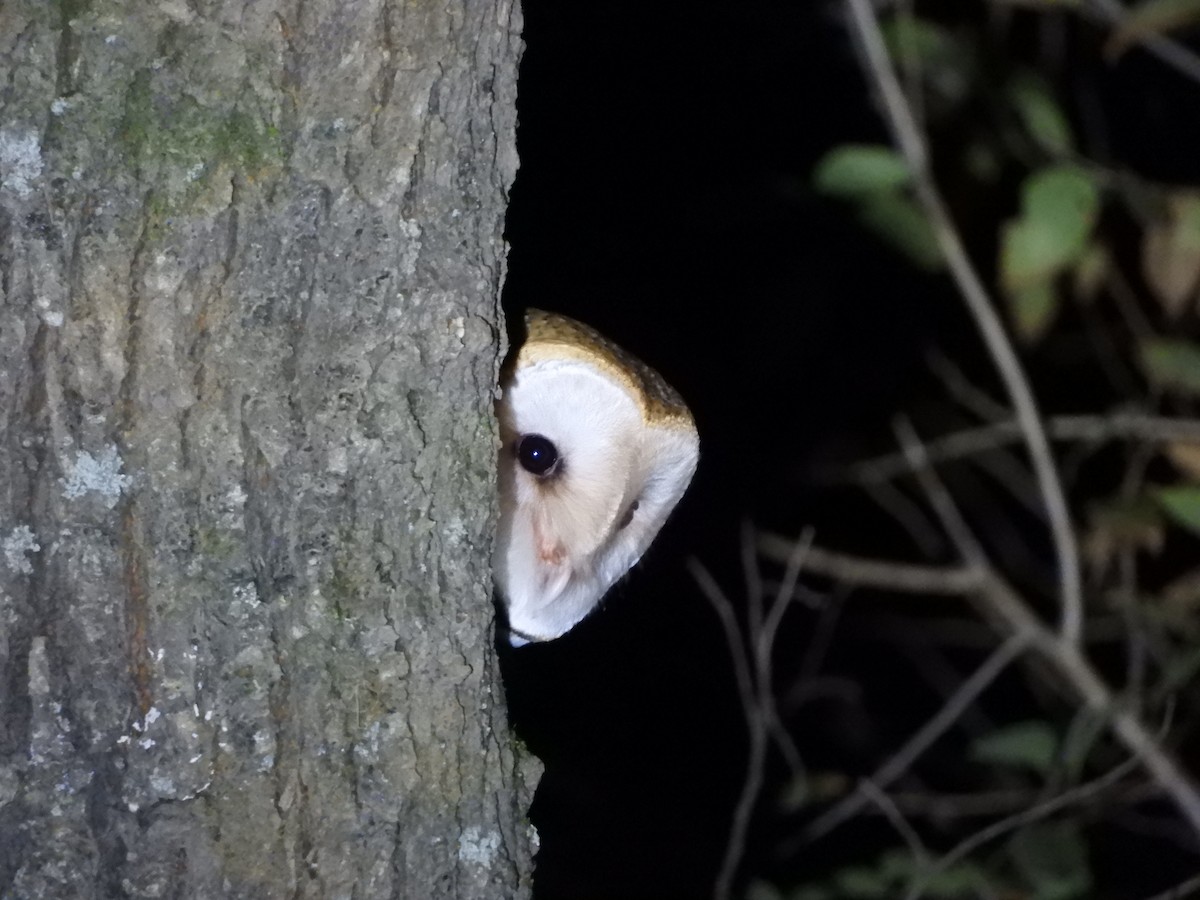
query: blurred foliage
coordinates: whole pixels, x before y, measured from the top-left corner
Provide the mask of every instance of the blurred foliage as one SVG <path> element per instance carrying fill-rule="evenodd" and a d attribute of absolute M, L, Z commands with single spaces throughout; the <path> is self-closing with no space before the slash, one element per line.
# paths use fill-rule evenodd
<path fill-rule="evenodd" d="M 931 3 L 919 2 L 881 6 L 886 44 L 929 145 L 932 173 L 960 233 L 1004 313 L 1047 417 L 1084 412 L 1099 418 L 1132 412 L 1158 422 L 1200 419 L 1200 187 L 1195 183 L 1164 183 L 1114 154 L 1107 136 L 1129 126 L 1115 117 L 1123 106 L 1106 102 L 1114 68 L 1135 55 L 1152 65 L 1169 66 L 1145 52 L 1144 41 L 1166 42 L 1199 63 L 1200 0 L 1127 1 L 1027 0 Z M 1115 426 L 1108 435 L 1057 444 L 1080 542 L 1090 626 L 1119 623 L 1104 652 L 1088 647 L 1117 693 L 1163 727 L 1163 743 L 1179 752 L 1200 742 L 1200 443 L 1147 431 L 1119 434 Z M 1120 897 L 1095 876 L 1107 818 L 1137 800 L 1122 799 L 1054 805 L 1054 798 L 1113 772 L 1124 758 L 1096 716 L 1069 713 L 1047 701 L 1044 708 L 975 736 L 964 745 L 964 766 L 972 767 L 981 793 L 1026 790 L 1029 804 L 990 815 L 912 816 L 910 826 L 943 853 L 993 824 L 996 833 L 944 868 L 896 829 L 895 847 L 874 859 L 833 869 L 820 880 L 788 885 L 758 879 L 746 889 L 747 900 L 834 900 L 838 898 L 992 898 L 1042 900 Z M 887 145 L 843 144 L 830 150 L 811 173 L 814 188 L 845 203 L 863 224 L 925 271 L 944 269 L 936 233 L 924 216 L 905 158 Z M 792 785 L 784 806 L 829 804 L 809 779 L 807 792 Z M 1033 696 L 1050 696 L 1045 673 L 1030 665 L 1019 672 Z M 1144 874 L 1145 897 L 1169 887 L 1152 864 Z M 1195 73 L 1175 73 L 1178 90 L 1200 93 Z M 1200 140 L 1197 136 L 1192 180 L 1200 182 Z M 1145 785 L 1145 775 L 1132 766 L 1128 782 Z M 841 790 L 851 790 L 856 779 L 846 772 Z"/>
<path fill-rule="evenodd" d="M 970 758 L 986 765 L 1024 768 L 1041 775 L 1049 775 L 1057 764 L 1059 740 L 1052 725 L 1044 721 L 1026 721 L 1005 726 L 975 740 L 970 749 Z"/>

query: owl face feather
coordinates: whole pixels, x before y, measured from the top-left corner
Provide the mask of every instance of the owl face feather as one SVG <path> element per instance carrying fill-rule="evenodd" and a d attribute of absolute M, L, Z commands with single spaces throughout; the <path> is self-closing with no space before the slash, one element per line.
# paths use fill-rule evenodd
<path fill-rule="evenodd" d="M 654 372 L 585 326 L 561 316 L 533 311 L 527 317 L 528 339 L 503 373 L 498 411 L 502 444 L 499 453 L 500 522 L 493 562 L 497 585 L 507 611 L 513 644 L 558 638 L 585 617 L 646 550 L 687 488 L 698 462 L 698 439 L 692 418 L 676 393 Z"/>

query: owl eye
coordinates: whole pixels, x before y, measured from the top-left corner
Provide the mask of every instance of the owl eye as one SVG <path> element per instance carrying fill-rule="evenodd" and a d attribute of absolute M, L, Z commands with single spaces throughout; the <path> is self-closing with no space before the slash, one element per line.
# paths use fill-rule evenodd
<path fill-rule="evenodd" d="M 516 455 L 523 468 L 532 474 L 538 476 L 544 476 L 550 473 L 555 467 L 559 459 L 556 447 L 550 440 L 543 436 L 535 434 L 521 436 L 516 448 Z"/>

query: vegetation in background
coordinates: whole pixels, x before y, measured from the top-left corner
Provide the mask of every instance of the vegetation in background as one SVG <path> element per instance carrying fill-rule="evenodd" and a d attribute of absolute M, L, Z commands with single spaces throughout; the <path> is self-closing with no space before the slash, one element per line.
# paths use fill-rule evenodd
<path fill-rule="evenodd" d="M 987 353 L 934 361 L 945 395 L 895 421 L 899 451 L 844 468 L 841 482 L 872 492 L 912 537 L 907 557 L 881 560 L 786 537 L 758 534 L 759 559 L 785 566 L 773 592 L 753 578 L 745 628 L 721 614 L 739 670 L 752 748 L 743 807 L 754 803 L 764 767 L 777 755 L 793 774 L 781 814 L 796 833 L 773 850 L 774 860 L 818 858 L 835 830 L 868 820 L 887 835 L 878 856 L 833 868 L 822 878 L 762 876 L 748 885 L 749 900 L 834 900 L 838 898 L 992 898 L 1040 900 L 1129 897 L 1110 878 L 1112 849 L 1133 831 L 1162 850 L 1138 857 L 1141 899 L 1200 896 L 1200 521 L 1200 184 L 1166 179 L 1121 158 L 1109 138 L 1127 127 L 1103 77 L 1135 53 L 1173 73 L 1177 89 L 1197 95 L 1174 108 L 1195 110 L 1200 93 L 1200 0 L 890 3 L 874 14 L 853 0 L 845 4 L 879 103 L 899 140 L 893 145 L 846 144 L 831 149 L 811 175 L 816 190 L 841 199 L 863 223 L 925 271 L 943 271 L 965 298 L 974 290 L 1002 313 L 1003 328 L 989 336 L 986 316 L 972 306 Z M 832 766 L 811 772 L 784 725 L 783 692 L 772 667 L 796 649 L 777 641 L 784 608 L 809 581 L 900 593 L 900 610 L 923 621 L 911 594 L 958 596 L 960 621 L 991 633 L 990 654 L 902 746 L 890 748 L 868 778 Z M 1024 709 L 1006 722 L 980 715 L 980 700 L 1001 676 L 1021 683 L 1002 710 Z M 860 25 L 866 16 L 878 22 L 899 93 L 890 95 Z M 745 815 L 735 824 L 718 897 L 728 896 L 749 842 Z M 716 584 L 697 577 L 718 610 L 731 608 Z M 1052 473 L 1038 471 L 1038 440 L 1053 448 Z M 1200 143 L 1189 176 L 1200 177 Z"/>

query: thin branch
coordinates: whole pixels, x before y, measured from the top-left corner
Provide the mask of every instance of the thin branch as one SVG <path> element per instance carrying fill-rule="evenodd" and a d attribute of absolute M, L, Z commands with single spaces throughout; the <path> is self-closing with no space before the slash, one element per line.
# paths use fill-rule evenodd
<path fill-rule="evenodd" d="M 904 65 L 905 95 L 913 114 L 914 122 L 923 123 L 925 118 L 924 101 L 922 56 L 916 45 L 914 29 L 910 27 L 900 27 L 896 34 L 900 57 Z M 897 0 L 896 17 L 901 24 L 910 26 L 915 17 L 913 0 Z"/>
<path fill-rule="evenodd" d="M 1200 792 L 1156 737 L 1152 736 L 1135 711 L 1115 702 L 1111 691 L 1080 650 L 1081 634 L 1064 627 L 1057 632 L 1046 627 L 1033 611 L 1032 607 L 994 570 L 929 462 L 919 439 L 905 420 L 897 421 L 897 430 L 906 456 L 944 528 L 967 563 L 966 568 L 945 570 L 965 579 L 975 578 L 977 587 L 963 592 L 978 599 L 987 618 L 1001 623 L 1011 635 L 996 653 L 1015 643 L 1019 649 L 1031 645 L 1073 687 L 1088 708 L 1106 717 L 1113 732 L 1178 808 L 1194 832 L 1200 837 Z M 877 784 L 884 787 L 913 761 L 906 754 L 924 752 L 926 732 L 930 742 L 958 717 L 948 718 L 957 693 L 921 731 L 873 777 Z M 852 794 L 814 822 L 807 833 L 821 835 L 861 808 L 861 794 Z M 814 547 L 808 552 L 809 568 L 814 570 L 823 560 Z M 871 574 L 878 577 L 891 565 L 874 561 Z M 960 693 L 982 673 L 978 671 L 960 689 Z"/>
<path fill-rule="evenodd" d="M 934 716 L 929 720 L 892 756 L 869 779 L 875 788 L 884 788 L 907 771 L 915 761 L 943 734 L 954 724 L 963 713 L 1015 658 L 1030 645 L 1029 634 L 1014 634 L 992 653 L 978 669 L 967 678 Z M 859 787 L 812 822 L 805 831 L 805 837 L 813 841 L 832 830 L 859 812 L 870 800 L 860 781 Z"/>
<path fill-rule="evenodd" d="M 1111 727 L 1119 739 L 1140 761 L 1160 787 L 1178 807 L 1197 837 L 1200 837 L 1200 793 L 1187 774 L 1149 731 L 1137 715 L 1128 708 L 1115 704 L 1111 692 L 1075 645 L 1067 645 L 1060 640 L 1043 641 L 1042 653 L 1059 668 L 1093 710 L 1111 716 Z"/>
<path fill-rule="evenodd" d="M 1139 764 L 1137 757 L 1131 757 L 1105 774 L 1087 783 L 1061 793 L 1032 807 L 995 822 L 960 842 L 923 873 L 919 881 L 910 889 L 904 900 L 916 900 L 921 894 L 925 886 L 937 876 L 983 845 L 1016 829 L 1048 817 L 1059 810 L 1087 799 L 1115 784 Z"/>
<path fill-rule="evenodd" d="M 1035 480 L 1018 454 L 1014 452 L 999 452 L 979 456 L 974 461 L 979 470 L 1004 489 L 1022 508 L 1040 519 L 1044 520 L 1044 510 L 1040 492 Z M 968 472 L 959 476 L 960 481 L 970 476 Z"/>
<path fill-rule="evenodd" d="M 756 693 L 747 653 L 732 605 L 708 570 L 697 559 L 688 560 L 688 569 L 720 620 L 729 647 L 749 738 L 749 751 L 743 786 L 736 805 L 724 856 L 713 889 L 714 900 L 728 900 L 732 894 L 733 883 L 745 853 L 746 843 L 754 807 L 764 782 L 768 733 Z"/>
<path fill-rule="evenodd" d="M 761 632 L 763 613 L 763 586 L 759 569 L 756 560 L 756 550 L 754 542 L 754 530 L 752 524 L 747 520 L 742 522 L 740 532 L 741 559 L 744 578 L 747 603 L 748 632 L 751 636 Z"/>
<path fill-rule="evenodd" d="M 1109 415 L 1054 416 L 1046 422 L 1048 435 L 1055 441 L 1083 441 L 1097 444 L 1113 440 L 1136 440 L 1157 443 L 1200 442 L 1200 420 L 1184 419 L 1125 413 L 1116 413 Z M 1014 421 L 1005 421 L 964 430 L 927 441 L 926 452 L 930 463 L 946 462 L 989 452 L 1022 439 L 1023 435 L 1019 424 Z M 893 480 L 911 472 L 902 452 L 893 452 L 847 466 L 837 480 L 854 480 L 866 484 L 876 484 Z"/>
<path fill-rule="evenodd" d="M 713 890 L 714 900 L 728 900 L 743 857 L 754 808 L 763 787 L 769 739 L 773 739 L 795 776 L 804 775 L 803 762 L 780 717 L 774 697 L 773 653 L 778 630 L 795 594 L 801 570 L 812 541 L 812 531 L 808 530 L 789 548 L 784 576 L 769 608 L 763 609 L 763 583 L 760 572 L 754 531 L 747 523 L 742 529 L 742 560 L 750 610 L 746 634 L 741 633 L 732 604 L 706 568 L 695 558 L 688 560 L 688 569 L 717 614 L 729 648 L 749 739 L 749 749 L 742 789 L 736 805 L 725 852 Z"/>
<path fill-rule="evenodd" d="M 783 579 L 779 586 L 770 610 L 759 634 L 751 636 L 755 659 L 760 706 L 765 726 L 788 766 L 793 778 L 805 778 L 806 772 L 800 753 L 781 719 L 775 699 L 773 663 L 773 651 L 776 637 L 783 618 L 795 595 L 801 571 L 813 539 L 813 529 L 804 530 L 787 560 Z M 746 544 L 751 550 L 750 562 L 757 570 L 754 532 L 747 532 Z"/>
<path fill-rule="evenodd" d="M 753 724 L 756 707 L 756 699 L 753 678 L 732 605 L 707 568 L 694 557 L 687 561 L 688 570 L 719 618 L 731 657 L 740 701 L 749 724 Z"/>
<path fill-rule="evenodd" d="M 936 350 L 930 353 L 927 362 L 934 375 L 936 375 L 951 396 L 962 406 L 981 420 L 989 422 L 999 421 L 1009 418 L 1010 413 L 1007 407 L 993 399 L 988 393 L 971 382 L 956 363 L 943 353 Z"/>
<path fill-rule="evenodd" d="M 960 596 L 978 589 L 982 583 L 981 573 L 963 565 L 943 566 L 923 565 L 879 560 L 827 550 L 816 546 L 808 548 L 805 560 L 805 571 L 852 585 L 904 593 Z M 792 539 L 770 533 L 763 532 L 757 537 L 760 554 L 773 561 L 785 563 L 796 542 Z"/>
<path fill-rule="evenodd" d="M 1043 800 L 1044 791 L 1025 788 L 1008 788 L 974 793 L 959 793 L 945 794 L 910 791 L 899 791 L 889 794 L 889 800 L 908 818 L 928 819 L 941 825 L 952 820 L 1008 815 L 1027 810 Z M 1115 803 L 1136 804 L 1160 796 L 1162 791 L 1152 782 L 1140 782 L 1126 787 L 1111 800 Z"/>
<path fill-rule="evenodd" d="M 935 558 L 941 554 L 945 547 L 945 542 L 941 534 L 937 532 L 923 509 L 896 486 L 888 482 L 880 482 L 876 484 L 863 484 L 862 488 L 883 511 L 892 516 L 924 557 Z"/>
<path fill-rule="evenodd" d="M 1023 598 L 995 573 L 989 573 L 980 596 L 994 613 L 1016 633 L 1033 635 L 1033 647 L 1074 689 L 1089 708 L 1108 719 L 1110 728 L 1121 742 L 1141 763 L 1161 789 L 1175 804 L 1195 834 L 1200 838 L 1200 792 L 1186 773 L 1134 712 L 1115 702 L 1110 690 L 1081 652 L 1078 643 L 1069 641 L 1042 625 Z"/>
<path fill-rule="evenodd" d="M 846 0 L 863 54 L 880 94 L 891 131 L 913 174 L 915 191 L 931 225 L 943 255 L 1005 386 L 1020 427 L 1044 501 L 1057 560 L 1061 611 L 1061 633 L 1068 642 L 1078 642 L 1082 628 L 1083 610 L 1078 551 L 1065 496 L 1034 395 L 1016 353 L 997 312 L 962 243 L 933 181 L 926 147 L 887 54 L 870 0 Z"/>
<path fill-rule="evenodd" d="M 1059 810 L 1093 798 L 1116 784 L 1140 764 L 1136 755 L 1131 757 L 1101 776 L 992 824 L 959 843 L 947 853 L 931 868 L 922 874 L 920 882 L 914 885 L 906 900 L 915 900 L 919 895 L 923 886 L 981 846 L 1016 829 L 1048 817 Z M 1168 732 L 1172 716 L 1169 710 L 1157 737 L 1162 738 Z"/>
<path fill-rule="evenodd" d="M 953 665 L 935 642 L 927 641 L 919 645 L 901 642 L 896 645 L 919 674 L 943 702 L 950 697 L 962 682 L 963 674 L 960 667 Z M 997 728 L 995 721 L 980 708 L 976 707 L 965 711 L 958 724 L 962 732 L 972 740 L 993 733 Z M 995 646 L 995 635 L 993 631 L 990 641 L 984 646 L 990 648 Z"/>
<path fill-rule="evenodd" d="M 1135 41 L 1147 51 L 1200 86 L 1200 59 L 1184 45 L 1160 33 L 1152 32 L 1134 36 Z M 1088 7 L 1109 24 L 1121 26 L 1127 17 L 1127 11 L 1123 5 L 1115 0 L 1089 0 Z"/>
<path fill-rule="evenodd" d="M 935 470 L 929 464 L 925 448 L 907 417 L 898 415 L 892 425 L 907 461 L 935 514 L 963 559 L 973 570 L 984 571 L 990 569 L 990 564 L 983 548 L 971 530 L 950 493 Z"/>
<path fill-rule="evenodd" d="M 931 858 L 915 829 L 908 823 L 903 814 L 887 794 L 869 779 L 865 779 L 858 786 L 870 802 L 876 805 L 904 840 L 918 865 L 922 869 L 931 865 Z"/>
<path fill-rule="evenodd" d="M 1167 819 L 1157 813 L 1139 810 L 1136 806 L 1117 810 L 1110 820 L 1114 825 L 1141 838 L 1169 844 L 1189 855 L 1196 855 L 1196 841 L 1194 833 L 1188 829 L 1179 827 L 1179 822 Z"/>
<path fill-rule="evenodd" d="M 960 566 L 939 567 L 910 565 L 837 554 L 813 546 L 806 557 L 806 570 L 860 585 L 897 592 L 948 595 L 958 593 L 975 594 L 984 601 L 992 617 L 1019 639 L 1031 638 L 1033 648 L 1058 671 L 1089 708 L 1106 717 L 1114 734 L 1146 769 L 1161 790 L 1173 801 L 1195 834 L 1200 837 L 1200 792 L 1185 772 L 1133 712 L 1114 703 L 1112 693 L 1075 645 L 1045 627 L 1018 593 L 993 572 L 979 572 Z M 792 541 L 765 534 L 759 536 L 759 546 L 765 556 L 777 556 L 781 541 L 790 549 Z"/>
<path fill-rule="evenodd" d="M 804 652 L 798 674 L 797 687 L 801 687 L 807 682 L 817 678 L 828 657 L 836 629 L 840 621 L 842 611 L 844 610 L 847 590 L 843 587 L 831 597 L 822 609 Z"/>

